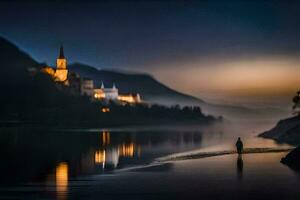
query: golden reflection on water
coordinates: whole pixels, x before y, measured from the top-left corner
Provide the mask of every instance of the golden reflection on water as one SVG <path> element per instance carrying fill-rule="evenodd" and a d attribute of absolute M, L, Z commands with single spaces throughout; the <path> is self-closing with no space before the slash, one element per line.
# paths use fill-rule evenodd
<path fill-rule="evenodd" d="M 66 199 L 66 195 L 68 188 L 68 164 L 65 162 L 60 162 L 56 167 L 56 188 L 58 199 Z"/>
<path fill-rule="evenodd" d="M 119 155 L 125 157 L 134 157 L 135 146 L 134 143 L 131 143 L 127 144 L 123 143 L 123 144 L 119 146 L 118 151 L 119 151 Z"/>
<path fill-rule="evenodd" d="M 110 143 L 110 132 L 106 131 L 103 131 L 102 134 L 102 145 L 109 145 Z"/>
<path fill-rule="evenodd" d="M 113 146 L 111 147 L 108 146 L 101 150 L 96 150 L 94 156 L 94 160 L 96 165 L 102 164 L 103 165 L 102 167 L 104 168 L 106 164 L 112 164 L 116 167 L 118 164 L 120 157 L 124 157 L 133 158 L 137 151 L 137 155 L 140 156 L 141 149 L 140 145 L 137 149 L 136 146 L 133 142 L 127 144 L 125 143 L 116 147 Z"/>
<path fill-rule="evenodd" d="M 95 163 L 98 164 L 102 164 L 103 166 L 104 169 L 106 157 L 106 153 L 104 149 L 103 151 L 101 150 L 97 151 L 95 153 Z"/>
<path fill-rule="evenodd" d="M 113 145 L 111 142 L 111 137 L 110 132 L 106 131 L 104 131 L 100 134 L 100 138 L 101 144 L 98 150 L 95 151 L 94 156 L 94 163 L 97 165 L 104 165 L 101 167 L 105 168 L 106 165 L 113 165 L 115 168 L 118 165 L 120 157 L 123 157 L 132 158 L 136 156 L 140 157 L 141 153 L 141 147 L 139 144 L 138 146 L 133 142 L 124 142 L 121 144 L 117 144 Z"/>

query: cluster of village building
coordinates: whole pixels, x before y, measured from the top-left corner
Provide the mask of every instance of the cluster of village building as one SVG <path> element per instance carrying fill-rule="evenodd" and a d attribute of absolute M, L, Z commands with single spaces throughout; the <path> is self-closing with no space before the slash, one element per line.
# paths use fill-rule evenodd
<path fill-rule="evenodd" d="M 93 79 L 79 77 L 81 76 L 74 72 L 69 72 L 67 66 L 67 61 L 64 55 L 63 47 L 61 45 L 59 56 L 56 62 L 56 68 L 46 66 L 42 68 L 42 72 L 46 73 L 52 77 L 54 81 L 65 85 L 65 86 L 69 87 L 71 93 L 89 97 L 93 101 L 110 101 L 110 100 L 129 103 L 140 103 L 141 99 L 139 94 L 121 94 L 115 84 L 110 88 L 104 87 L 103 81 L 100 88 L 95 87 Z"/>

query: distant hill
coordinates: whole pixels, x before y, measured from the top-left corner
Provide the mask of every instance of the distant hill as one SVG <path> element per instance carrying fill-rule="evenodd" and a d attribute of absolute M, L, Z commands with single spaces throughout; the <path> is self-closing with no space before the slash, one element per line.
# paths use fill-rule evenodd
<path fill-rule="evenodd" d="M 96 86 L 101 87 L 101 81 L 103 81 L 106 87 L 111 87 L 114 82 L 121 92 L 122 93 L 140 93 L 142 99 L 152 103 L 157 103 L 165 105 L 173 105 L 177 104 L 184 105 L 194 105 L 201 106 L 202 110 L 206 113 L 212 114 L 216 116 L 221 115 L 227 118 L 236 119 L 256 118 L 265 117 L 278 119 L 282 116 L 286 116 L 286 113 L 280 110 L 266 108 L 257 110 L 245 107 L 216 104 L 211 104 L 193 96 L 184 94 L 177 91 L 166 86 L 148 74 L 132 73 L 121 72 L 103 69 L 99 70 L 97 68 L 87 65 L 79 63 L 76 63 L 69 65 L 69 70 L 77 73 L 84 77 L 93 79 Z"/>
<path fill-rule="evenodd" d="M 145 101 L 152 101 L 159 102 L 158 99 L 174 104 L 178 103 L 195 104 L 204 103 L 204 101 L 195 97 L 178 92 L 164 85 L 158 81 L 153 77 L 147 74 L 129 73 L 105 70 L 99 70 L 95 68 L 88 65 L 77 63 L 75 63 L 68 66 L 70 71 L 73 71 L 79 74 L 83 77 L 87 77 L 93 79 L 96 86 L 100 87 L 103 80 L 105 87 L 111 87 L 114 82 L 121 93 L 139 93 Z"/>

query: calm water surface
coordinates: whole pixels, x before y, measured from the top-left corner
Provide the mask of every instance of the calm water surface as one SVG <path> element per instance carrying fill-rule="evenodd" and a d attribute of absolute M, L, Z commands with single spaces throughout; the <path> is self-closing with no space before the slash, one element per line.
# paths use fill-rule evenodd
<path fill-rule="evenodd" d="M 176 153 L 187 153 L 195 151 L 217 151 L 233 149 L 236 138 L 241 137 L 245 143 L 245 147 L 277 147 L 289 146 L 284 144 L 277 144 L 273 141 L 255 137 L 259 133 L 270 128 L 275 124 L 265 121 L 255 122 L 243 123 L 227 123 L 210 126 L 180 127 L 176 126 L 168 127 L 132 127 L 113 129 L 55 130 L 36 128 L 11 128 L 1 129 L 0 139 L 2 160 L 0 167 L 1 179 L 0 198 L 11 198 L 30 199 L 35 198 L 56 199 L 91 198 L 98 199 L 100 195 L 106 199 L 115 199 L 126 198 L 131 199 L 176 198 L 175 192 L 181 197 L 186 196 L 197 197 L 201 193 L 203 198 L 214 198 L 229 197 L 232 192 L 237 196 L 245 193 L 272 195 L 267 192 L 283 189 L 297 195 L 294 184 L 299 184 L 298 175 L 288 168 L 279 163 L 280 158 L 287 153 L 252 154 L 241 157 L 234 155 L 222 156 L 211 158 L 173 162 L 152 166 L 151 163 L 157 158 Z M 285 194 L 284 198 L 289 196 Z"/>

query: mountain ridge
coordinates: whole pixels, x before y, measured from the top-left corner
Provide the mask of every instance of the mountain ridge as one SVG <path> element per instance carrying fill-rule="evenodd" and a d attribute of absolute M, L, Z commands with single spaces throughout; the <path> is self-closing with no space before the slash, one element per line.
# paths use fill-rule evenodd
<path fill-rule="evenodd" d="M 93 79 L 96 87 L 100 87 L 103 80 L 105 86 L 111 87 L 114 82 L 119 89 L 120 92 L 129 93 L 138 93 L 146 100 L 150 100 L 154 98 L 152 97 L 176 98 L 176 100 L 183 101 L 191 103 L 204 103 L 203 100 L 177 91 L 161 83 L 152 76 L 148 74 L 144 73 L 127 73 L 116 71 L 109 70 L 105 69 L 98 69 L 92 66 L 85 64 L 80 63 L 76 62 L 68 66 L 69 70 L 77 73 L 84 77 Z"/>

